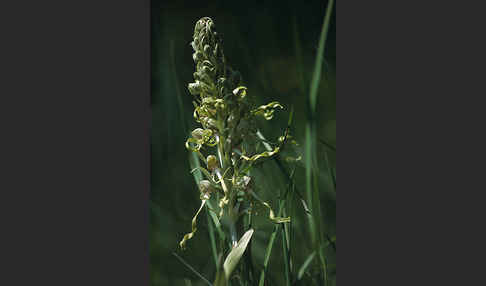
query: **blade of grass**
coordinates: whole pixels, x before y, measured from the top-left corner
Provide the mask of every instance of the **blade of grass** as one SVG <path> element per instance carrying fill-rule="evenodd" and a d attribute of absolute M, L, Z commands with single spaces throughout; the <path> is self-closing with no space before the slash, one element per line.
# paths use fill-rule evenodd
<path fill-rule="evenodd" d="M 310 123 L 307 123 L 305 133 L 304 160 L 305 158 L 305 179 L 306 185 L 305 183 L 306 190 L 308 207 L 310 207 L 311 216 L 308 216 L 310 232 L 313 247 L 315 247 L 317 243 L 316 224 L 313 217 L 317 215 L 314 212 L 314 200 L 312 184 L 312 147 L 311 128 Z"/>
<path fill-rule="evenodd" d="M 292 277 L 293 275 L 292 274 L 294 270 L 294 264 L 292 258 L 292 240 L 294 236 L 294 228 L 292 227 L 295 220 L 291 220 L 291 221 L 288 225 L 287 240 L 289 255 L 289 267 L 291 275 Z M 296 188 L 295 183 L 292 179 L 291 189 L 291 190 L 288 195 L 287 202 L 287 208 L 289 213 L 288 214 L 291 218 L 294 217 L 294 203 L 293 205 L 295 192 Z M 295 173 L 295 166 L 292 172 L 291 175 L 292 178 Z"/>
<path fill-rule="evenodd" d="M 327 147 L 331 150 L 335 152 L 336 152 L 336 147 L 332 145 L 324 140 L 320 138 L 319 137 L 319 142 L 326 146 Z"/>
<path fill-rule="evenodd" d="M 290 286 L 291 280 L 292 280 L 291 263 L 290 239 L 290 229 L 292 228 L 292 224 L 293 220 L 288 223 L 283 225 L 282 232 L 282 248 L 284 256 L 284 264 L 285 270 L 286 286 Z M 290 175 L 291 179 L 288 185 L 287 191 L 283 196 L 283 202 L 284 206 L 283 211 L 283 216 L 286 217 L 287 215 L 287 209 L 289 205 L 291 205 L 292 200 L 288 198 L 292 197 L 295 184 L 294 181 L 295 167 Z"/>
<path fill-rule="evenodd" d="M 264 267 L 261 273 L 259 282 L 259 286 L 264 286 L 265 276 L 265 274 L 267 270 L 269 260 L 272 250 L 275 239 L 281 224 L 276 224 L 272 233 L 269 240 L 265 254 L 264 261 Z M 277 216 L 280 217 L 282 213 L 283 205 L 284 204 L 280 204 L 279 209 Z"/>
<path fill-rule="evenodd" d="M 329 174 L 330 177 L 333 182 L 332 187 L 334 188 L 332 188 L 334 192 L 336 192 L 335 187 L 334 180 L 331 167 L 329 161 L 327 153 L 327 151 L 324 151 L 324 155 L 326 164 Z"/>
<path fill-rule="evenodd" d="M 296 64 L 297 62 L 296 69 L 299 77 L 300 87 L 300 91 L 303 96 L 305 93 L 305 82 L 302 56 L 301 47 L 300 43 L 301 43 L 299 34 L 298 30 L 297 19 L 295 15 L 293 15 L 293 27 L 294 41 L 294 45 L 296 57 Z"/>
<path fill-rule="evenodd" d="M 317 95 L 317 89 L 319 84 L 325 40 L 327 31 L 325 33 L 326 27 L 323 27 L 323 31 L 322 31 L 319 45 L 317 62 L 315 68 L 311 84 L 310 101 L 311 112 L 310 121 L 315 120 L 315 107 Z M 312 122 L 310 122 L 306 125 L 305 142 L 305 147 L 304 154 L 305 158 L 306 182 L 307 201 L 310 207 L 312 205 L 313 200 L 311 183 L 314 172 L 311 171 L 312 154 L 316 154 L 312 150 L 311 132 Z M 300 78 L 300 89 L 303 95 L 305 92 L 305 83 L 303 71 L 302 55 L 301 50 L 297 24 L 295 16 L 294 17 L 293 25 L 294 31 L 294 38 L 295 50 L 297 61 L 297 68 Z M 296 192 L 299 196 L 306 211 L 307 217 L 309 221 L 310 231 L 312 240 L 312 244 L 316 247 L 317 236 L 316 238 L 316 226 L 311 214 L 303 199 L 298 190 Z M 280 162 L 276 160 L 279 167 L 285 175 L 286 171 L 283 167 Z M 333 4 L 328 2 L 328 11 L 330 11 L 329 7 Z M 323 265 L 324 273 L 326 270 L 325 263 Z M 328 26 L 325 23 L 329 21 L 324 20 L 324 26 Z M 312 262 L 312 259 L 307 262 Z"/>
<path fill-rule="evenodd" d="M 172 254 L 177 258 L 178 258 L 181 263 L 182 263 L 187 267 L 197 276 L 207 284 L 207 285 L 212 286 L 213 286 L 209 281 L 198 272 L 190 265 L 181 257 L 174 252 Z"/>
<path fill-rule="evenodd" d="M 324 247 L 322 247 L 324 244 L 324 235 L 322 221 L 321 219 L 322 217 L 321 205 L 320 198 L 318 182 L 318 178 L 317 167 L 315 163 L 312 174 L 313 184 L 313 194 L 315 203 L 314 208 L 316 214 L 316 218 L 315 220 L 317 233 L 318 237 L 317 239 L 317 243 L 319 258 L 320 264 L 321 262 L 323 278 L 325 285 L 329 285 L 328 284 L 327 261 L 324 252 Z M 313 150 L 315 151 L 315 145 Z"/>
<path fill-rule="evenodd" d="M 224 263 L 222 254 L 219 254 L 218 257 L 218 261 L 216 274 L 214 283 L 214 286 L 228 286 L 228 282 L 226 278 L 223 266 L 223 262 Z"/>
<path fill-rule="evenodd" d="M 331 169 L 331 173 L 333 181 L 334 187 L 335 191 L 336 189 L 336 172 L 335 174 L 336 170 L 335 169 Z"/>
<path fill-rule="evenodd" d="M 206 208 L 207 212 L 206 211 L 207 216 L 207 220 L 209 231 L 208 231 L 209 233 L 211 245 L 212 252 L 215 264 L 216 267 L 218 263 L 218 258 L 216 245 L 214 231 L 214 227 L 211 221 L 211 220 L 208 208 Z"/>
<path fill-rule="evenodd" d="M 247 277 L 247 282 L 249 283 L 255 280 L 253 278 L 254 269 L 252 259 L 252 241 L 250 240 L 246 251 L 244 255 L 245 263 L 247 267 L 246 271 Z M 244 230 L 247 230 L 252 229 L 252 212 L 250 211 L 245 217 Z"/>
<path fill-rule="evenodd" d="M 305 271 L 308 267 L 314 258 L 316 254 L 315 250 L 314 252 L 313 252 L 309 255 L 300 268 L 298 272 L 297 279 L 300 280 L 301 280 L 305 272 Z"/>
<path fill-rule="evenodd" d="M 291 275 L 290 268 L 290 255 L 287 243 L 287 234 L 285 228 L 288 226 L 284 225 L 282 229 L 282 248 L 284 256 L 285 277 L 286 284 L 284 285 L 289 286 L 290 286 L 291 279 L 290 276 Z"/>
<path fill-rule="evenodd" d="M 277 232 L 279 225 L 277 225 L 272 233 L 270 237 L 269 243 L 268 243 L 265 255 L 264 262 L 264 268 L 261 273 L 260 277 L 259 286 L 264 286 L 265 273 L 267 269 L 269 259 L 273 245 Z"/>
<path fill-rule="evenodd" d="M 176 96 L 178 104 L 180 119 L 182 123 L 184 134 L 188 134 L 188 126 L 184 116 L 185 112 L 183 105 L 182 99 L 177 73 L 175 61 L 174 42 L 175 41 L 171 39 L 170 41 L 170 45 L 169 50 L 171 61 L 171 73 L 173 76 L 173 80 L 175 87 L 176 92 Z"/>
<path fill-rule="evenodd" d="M 329 0 L 326 10 L 326 14 L 324 20 L 323 26 L 321 32 L 318 48 L 315 64 L 315 66 L 310 87 L 310 102 L 311 112 L 315 113 L 317 97 L 317 93 L 320 81 L 323 61 L 324 56 L 324 52 L 328 29 L 332 11 L 333 7 L 334 0 Z"/>
<path fill-rule="evenodd" d="M 317 174 L 316 133 L 316 109 L 317 95 L 321 77 L 324 52 L 332 9 L 334 1 L 329 0 L 326 11 L 319 41 L 317 54 L 315 62 L 315 66 L 310 85 L 309 100 L 310 116 L 306 125 L 305 136 L 305 158 L 306 180 L 306 187 L 308 203 L 311 210 L 312 215 L 309 219 L 309 223 L 313 247 L 317 251 L 323 274 L 323 280 L 325 285 L 327 285 L 327 269 L 326 260 L 323 251 L 323 236 L 321 216 L 321 207 Z"/>

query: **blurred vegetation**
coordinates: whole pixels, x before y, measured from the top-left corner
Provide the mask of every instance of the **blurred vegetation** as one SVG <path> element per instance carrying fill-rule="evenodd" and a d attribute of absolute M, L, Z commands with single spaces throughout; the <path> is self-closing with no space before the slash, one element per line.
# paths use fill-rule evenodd
<path fill-rule="evenodd" d="M 311 119 L 315 127 L 316 146 L 313 153 L 316 182 L 321 211 L 322 229 L 328 243 L 323 251 L 328 266 L 327 273 L 331 285 L 335 284 L 336 269 L 335 248 L 336 226 L 336 193 L 335 189 L 336 163 L 336 39 L 335 8 L 332 14 L 326 45 L 314 118 L 309 105 L 310 86 L 318 52 L 318 45 L 327 5 L 326 1 L 199 1 L 152 1 L 151 17 L 152 47 L 152 136 L 151 142 L 152 164 L 150 214 L 150 260 L 152 285 L 207 285 L 171 253 L 175 252 L 203 276 L 212 282 L 216 271 L 210 245 L 206 215 L 202 216 L 198 222 L 198 233 L 189 243 L 187 251 L 180 251 L 178 244 L 182 236 L 190 230 L 191 220 L 200 203 L 198 188 L 190 171 L 189 158 L 190 152 L 183 146 L 189 131 L 198 127 L 192 116 L 193 108 L 187 86 L 193 80 L 194 64 L 190 45 L 196 21 L 205 16 L 212 17 L 223 40 L 225 55 L 231 66 L 241 72 L 245 86 L 258 105 L 274 101 L 280 101 L 286 110 L 276 112 L 274 120 L 258 126 L 269 140 L 275 141 L 286 127 L 291 107 L 295 109 L 291 132 L 299 144 L 297 151 L 305 158 L 306 125 Z M 314 250 L 306 214 L 299 199 L 295 195 L 290 209 L 292 238 L 290 252 L 292 259 L 292 271 L 295 275 Z M 278 206 L 278 195 L 286 190 L 288 182 L 276 163 L 270 162 L 261 167 L 255 175 L 257 183 L 264 192 L 258 194 L 274 206 Z M 255 232 L 252 239 L 252 262 L 258 275 L 263 268 L 265 252 L 274 226 L 268 219 L 266 211 L 261 209 L 261 215 L 254 218 L 253 225 Z M 281 236 L 276 235 L 266 274 L 266 285 L 285 285 L 284 264 Z M 296 187 L 306 200 L 306 160 L 296 164 L 294 179 Z M 314 258 L 296 285 L 311 285 L 321 271 Z M 286 163 L 285 167 L 289 172 L 294 168 Z"/>

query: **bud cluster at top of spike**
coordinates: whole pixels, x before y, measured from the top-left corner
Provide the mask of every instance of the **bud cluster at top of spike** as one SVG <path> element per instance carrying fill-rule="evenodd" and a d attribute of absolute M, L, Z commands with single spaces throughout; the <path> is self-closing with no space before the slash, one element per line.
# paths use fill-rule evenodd
<path fill-rule="evenodd" d="M 192 95 L 201 95 L 202 98 L 209 96 L 215 96 L 219 98 L 231 93 L 233 89 L 237 87 L 241 79 L 239 72 L 231 70 L 230 66 L 226 66 L 222 45 L 222 40 L 216 31 L 214 22 L 208 17 L 204 17 L 197 22 L 195 26 L 193 38 L 191 45 L 194 51 L 193 55 L 193 59 L 196 64 L 196 71 L 194 75 L 195 82 L 189 84 L 189 90 Z"/>

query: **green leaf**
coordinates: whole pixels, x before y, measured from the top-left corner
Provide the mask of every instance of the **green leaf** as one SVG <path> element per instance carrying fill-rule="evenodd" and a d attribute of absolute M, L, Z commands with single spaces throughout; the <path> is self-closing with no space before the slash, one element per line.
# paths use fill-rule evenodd
<path fill-rule="evenodd" d="M 300 268 L 298 272 L 298 277 L 297 275 L 298 280 L 300 280 L 304 274 L 306 269 L 307 269 L 310 264 L 314 258 L 316 254 L 315 250 L 314 252 L 313 252 L 309 255 Z"/>
<path fill-rule="evenodd" d="M 196 275 L 204 281 L 207 285 L 212 286 L 213 286 L 207 279 L 198 272 L 181 257 L 174 252 L 172 254 L 182 263 L 187 267 Z"/>
<path fill-rule="evenodd" d="M 280 226 L 282 225 L 278 224 L 276 225 L 275 225 L 274 229 L 271 235 L 266 249 L 263 267 L 264 267 L 261 273 L 259 282 L 259 286 L 264 286 L 265 276 L 267 269 L 270 256 L 276 236 Z M 281 204 L 279 208 L 278 215 L 281 215 L 283 208 L 283 204 Z"/>
<path fill-rule="evenodd" d="M 314 114 L 316 110 L 317 93 L 321 77 L 322 64 L 324 59 L 324 52 L 327 35 L 333 4 L 334 0 L 329 0 L 324 21 L 322 28 L 319 42 L 318 47 L 317 56 L 315 62 L 315 66 L 311 83 L 310 88 L 310 105 L 312 114 Z"/>
<path fill-rule="evenodd" d="M 216 275 L 216 280 L 215 278 L 214 286 L 226 286 L 228 285 L 227 280 L 225 276 L 225 275 L 224 271 L 218 271 Z"/>
<path fill-rule="evenodd" d="M 246 249 L 247 246 L 251 238 L 254 231 L 253 229 L 250 229 L 243 235 L 237 244 L 231 251 L 226 258 L 223 266 L 226 278 L 229 279 L 230 276 L 233 271 L 236 267 Z"/>
<path fill-rule="evenodd" d="M 213 284 L 215 285 L 213 286 L 227 286 L 228 284 L 228 283 L 224 270 L 222 257 L 221 253 L 218 257 L 217 269 L 216 274 L 215 280 Z"/>

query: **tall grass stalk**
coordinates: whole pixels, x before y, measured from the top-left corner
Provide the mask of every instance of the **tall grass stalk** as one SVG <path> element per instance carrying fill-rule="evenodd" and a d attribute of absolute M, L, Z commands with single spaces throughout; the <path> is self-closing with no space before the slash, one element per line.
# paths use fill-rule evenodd
<path fill-rule="evenodd" d="M 314 248 L 317 252 L 322 270 L 324 286 L 328 284 L 327 269 L 327 264 L 324 252 L 324 239 L 322 221 L 321 219 L 322 215 L 320 198 L 319 194 L 318 177 L 317 153 L 316 148 L 316 110 L 317 94 L 320 82 L 325 46 L 330 19 L 334 1 L 330 0 L 328 3 L 320 37 L 313 75 L 310 85 L 309 100 L 309 106 L 310 112 L 306 126 L 305 133 L 305 151 L 306 185 L 307 199 L 312 214 L 309 218 L 309 222 L 312 241 Z"/>

